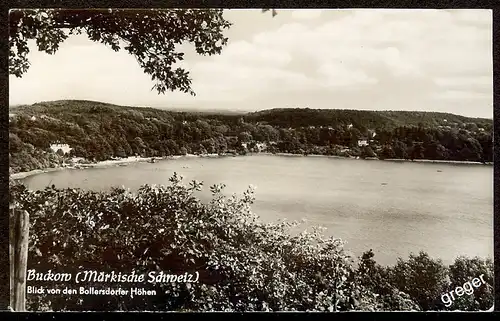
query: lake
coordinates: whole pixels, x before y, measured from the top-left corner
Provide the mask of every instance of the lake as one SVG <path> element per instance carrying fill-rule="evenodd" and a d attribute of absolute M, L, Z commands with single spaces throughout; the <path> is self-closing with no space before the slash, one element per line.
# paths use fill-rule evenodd
<path fill-rule="evenodd" d="M 459 255 L 493 257 L 493 166 L 457 164 L 404 162 L 344 159 L 321 157 L 255 155 L 223 158 L 182 158 L 151 163 L 134 163 L 127 166 L 56 171 L 32 176 L 22 180 L 31 189 L 41 189 L 52 184 L 59 188 L 67 187 L 97 190 L 106 190 L 113 186 L 125 186 L 133 190 L 144 184 L 167 184 L 174 171 L 184 176 L 186 181 L 195 179 L 204 181 L 207 193 L 209 184 L 226 183 L 226 192 L 241 194 L 251 184 L 257 187 L 253 209 L 265 222 L 286 218 L 290 220 L 307 219 L 304 228 L 319 225 L 326 227 L 325 233 L 347 241 L 346 248 L 358 255 L 367 250 L 374 249 L 376 262 L 383 264 L 394 264 L 398 256 L 407 258 L 409 253 L 423 250 L 449 264 Z M 201 198 L 206 199 L 207 194 L 203 194 Z"/>

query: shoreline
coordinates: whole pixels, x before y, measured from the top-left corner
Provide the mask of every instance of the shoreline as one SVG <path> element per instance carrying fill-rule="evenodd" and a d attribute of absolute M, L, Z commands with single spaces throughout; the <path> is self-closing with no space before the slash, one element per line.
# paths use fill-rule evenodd
<path fill-rule="evenodd" d="M 25 172 L 21 172 L 10 174 L 9 176 L 11 179 L 18 180 L 26 178 L 32 176 L 45 173 L 64 170 L 86 169 L 91 168 L 105 168 L 119 166 L 126 166 L 133 163 L 146 162 L 150 162 L 154 159 L 156 161 L 177 159 L 184 158 L 211 158 L 224 157 L 227 155 L 211 154 L 198 155 L 190 154 L 185 155 L 178 155 L 159 157 L 139 157 L 131 156 L 126 158 L 106 160 L 93 163 L 79 164 L 69 165 L 43 169 L 37 169 Z"/>
<path fill-rule="evenodd" d="M 116 159 L 101 161 L 93 163 L 79 164 L 68 165 L 51 168 L 31 170 L 31 171 L 14 173 L 9 175 L 9 177 L 15 180 L 23 179 L 32 176 L 39 174 L 57 171 L 64 170 L 80 169 L 95 168 L 103 168 L 122 165 L 127 165 L 132 163 L 152 161 L 150 160 L 154 157 L 139 157 L 131 156 L 129 157 L 120 159 Z"/>
<path fill-rule="evenodd" d="M 363 160 L 372 161 L 382 161 L 405 162 L 414 163 L 418 162 L 423 163 L 432 163 L 453 164 L 476 165 L 483 165 L 492 166 L 494 162 L 488 162 L 484 163 L 472 161 L 465 161 L 443 160 L 421 159 L 409 160 L 411 159 L 380 159 L 376 157 L 369 157 L 363 158 L 349 157 L 333 155 L 322 155 L 312 154 L 304 155 L 300 154 L 284 153 L 273 153 L 264 152 L 260 153 L 247 153 L 250 155 L 257 155 L 280 156 L 284 156 L 291 157 L 289 156 L 298 157 L 319 157 L 339 159 Z"/>
<path fill-rule="evenodd" d="M 158 157 L 138 157 L 132 156 L 125 158 L 101 161 L 94 163 L 70 165 L 43 169 L 37 169 L 25 172 L 21 172 L 9 174 L 9 178 L 16 180 L 24 179 L 28 177 L 40 174 L 45 173 L 63 170 L 98 168 L 104 168 L 116 166 L 126 166 L 133 163 L 146 162 L 150 162 L 154 159 L 155 161 L 179 159 L 184 158 L 211 158 L 234 157 L 263 155 L 268 156 L 295 157 L 318 157 L 338 159 L 367 160 L 401 162 L 409 162 L 450 164 L 481 165 L 492 166 L 494 162 L 487 162 L 485 163 L 469 161 L 438 160 L 420 159 L 413 160 L 405 159 L 380 159 L 375 157 L 362 159 L 363 158 L 348 157 L 333 155 L 321 155 L 311 154 L 307 155 L 288 153 L 277 153 L 261 152 L 259 153 L 247 153 L 247 155 L 219 154 L 209 154 L 197 155 L 193 154 Z"/>

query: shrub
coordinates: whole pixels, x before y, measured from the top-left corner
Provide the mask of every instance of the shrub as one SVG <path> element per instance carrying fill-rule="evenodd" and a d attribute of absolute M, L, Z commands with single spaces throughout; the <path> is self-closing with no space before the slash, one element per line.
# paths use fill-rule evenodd
<path fill-rule="evenodd" d="M 454 289 L 458 286 L 462 286 L 467 282 L 479 277 L 482 275 L 486 283 L 475 289 L 472 295 L 457 296 L 449 309 L 454 310 L 470 311 L 487 310 L 493 306 L 494 302 L 494 294 L 493 283 L 494 275 L 493 262 L 490 258 L 482 259 L 478 257 L 470 258 L 463 256 L 456 258 L 453 264 L 449 266 L 450 285 L 448 290 L 450 291 Z"/>
<path fill-rule="evenodd" d="M 323 237 L 319 230 L 293 235 L 288 231 L 298 223 L 281 222 L 274 224 L 261 224 L 250 210 L 253 199 L 252 189 L 246 191 L 241 198 L 223 196 L 223 186 L 211 186 L 213 199 L 205 205 L 192 195 L 203 186 L 194 180 L 188 187 L 182 185 L 180 176 L 174 175 L 169 186 L 142 186 L 135 195 L 123 189 L 115 189 L 109 193 L 50 188 L 40 191 L 30 191 L 21 186 L 11 188 L 11 200 L 21 209 L 31 213 L 31 226 L 29 254 L 29 268 L 41 271 L 53 270 L 74 273 L 78 270 L 116 271 L 141 273 L 155 270 L 170 273 L 199 272 L 199 283 L 153 284 L 158 294 L 152 297 L 60 296 L 28 296 L 31 309 L 37 310 L 47 305 L 53 310 L 128 310 L 251 311 L 304 310 L 325 311 L 363 309 L 375 309 L 378 299 L 357 281 L 353 260 L 344 252 L 342 240 Z M 30 285 L 48 286 L 46 281 L 40 284 L 30 280 Z M 88 284 L 97 288 L 100 284 Z"/>
<path fill-rule="evenodd" d="M 361 284 L 366 287 L 367 290 L 372 292 L 375 296 L 379 298 L 379 302 L 378 310 L 389 311 L 393 311 L 420 310 L 419 305 L 407 294 L 397 289 L 397 285 L 390 283 L 390 276 L 389 278 L 390 269 L 384 267 L 380 265 L 373 259 L 374 255 L 373 251 L 371 250 L 364 252 L 360 259 L 356 274 L 359 279 Z"/>
<path fill-rule="evenodd" d="M 440 301 L 441 295 L 483 274 L 487 284 L 477 289 L 472 296 L 461 296 L 449 309 L 474 310 L 490 308 L 493 302 L 493 262 L 489 259 L 459 257 L 448 269 L 440 260 L 433 260 L 427 253 L 411 254 L 408 260 L 399 259 L 394 266 L 384 267 L 375 262 L 373 250 L 365 252 L 357 263 L 343 250 L 343 241 L 324 237 L 319 228 L 296 235 L 289 231 L 299 223 L 286 221 L 270 224 L 261 223 L 249 208 L 254 200 L 252 188 L 245 192 L 242 197 L 223 195 L 224 184 L 211 186 L 212 200 L 204 204 L 193 195 L 202 188 L 202 183 L 194 181 L 188 186 L 182 185 L 182 178 L 175 173 L 169 186 L 142 186 L 135 195 L 120 187 L 106 193 L 69 189 L 57 189 L 53 186 L 40 191 L 32 191 L 10 179 L 10 198 L 15 207 L 30 212 L 30 241 L 28 257 L 29 270 L 75 273 L 80 270 L 88 270 L 145 273 L 151 271 L 162 271 L 170 274 L 199 273 L 199 282 L 151 284 L 149 288 L 157 290 L 156 296 L 70 296 L 28 295 L 28 310 L 161 310 L 192 311 L 261 311 L 430 310 L 447 309 Z M 28 281 L 29 285 L 64 288 L 69 284 L 50 284 L 38 281 Z M 103 287 L 98 283 L 87 283 L 86 286 Z M 130 286 L 147 287 L 143 283 Z"/>
<path fill-rule="evenodd" d="M 494 302 L 493 281 L 493 263 L 491 259 L 469 258 L 462 256 L 457 258 L 454 263 L 447 267 L 439 260 L 433 260 L 426 252 L 421 252 L 417 255 L 411 254 L 407 261 L 400 258 L 395 266 L 382 267 L 373 260 L 374 254 L 371 250 L 364 253 L 360 258 L 356 275 L 365 288 L 375 294 L 379 299 L 377 303 L 380 310 L 451 310 L 470 311 L 487 310 L 491 308 Z M 441 300 L 441 295 L 456 289 L 458 286 L 462 287 L 465 283 L 482 276 L 486 283 L 475 289 L 473 294 L 455 295 L 451 305 L 447 307 Z"/>
<path fill-rule="evenodd" d="M 422 251 L 418 255 L 410 254 L 409 259 L 405 261 L 399 257 L 396 265 L 388 269 L 388 277 L 391 284 L 401 291 L 407 294 L 418 303 L 422 310 L 430 310 L 437 309 L 440 304 L 441 293 L 445 293 L 449 285 L 448 278 L 448 268 L 438 259 L 433 259 L 426 253 Z"/>

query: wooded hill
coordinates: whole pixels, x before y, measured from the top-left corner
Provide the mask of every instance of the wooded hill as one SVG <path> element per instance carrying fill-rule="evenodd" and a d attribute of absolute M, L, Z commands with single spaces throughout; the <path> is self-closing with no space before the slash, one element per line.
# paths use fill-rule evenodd
<path fill-rule="evenodd" d="M 459 124 L 473 123 L 483 128 L 491 128 L 492 124 L 492 120 L 483 118 L 472 118 L 448 113 L 413 111 L 376 111 L 332 109 L 289 108 L 291 109 L 277 109 L 265 110 L 247 114 L 244 118 L 249 121 L 255 121 L 266 122 L 273 126 L 294 128 L 312 126 L 335 126 L 341 124 L 351 124 L 356 128 L 367 128 L 374 129 L 378 128 L 387 129 L 392 129 L 402 126 L 415 126 L 422 125 L 426 127 L 446 126 L 454 123 Z"/>
<path fill-rule="evenodd" d="M 118 157 L 138 155 L 149 157 L 187 154 L 221 153 L 274 152 L 387 158 L 430 159 L 465 161 L 492 161 L 492 119 L 472 118 L 444 113 L 396 111 L 318 110 L 304 108 L 267 110 L 243 114 L 227 113 L 183 112 L 149 108 L 127 107 L 91 101 L 65 100 L 13 107 L 9 111 L 10 131 L 9 135 L 11 172 L 15 172 L 56 166 L 69 156 L 76 156 L 98 161 Z M 71 155 L 57 155 L 48 147 L 55 143 L 69 144 L 72 149 Z"/>
<path fill-rule="evenodd" d="M 114 112 L 135 111 L 139 110 L 146 116 L 172 117 L 176 119 L 188 119 L 192 116 L 200 116 L 211 119 L 228 119 L 241 117 L 248 122 L 265 122 L 273 126 L 288 128 L 295 128 L 313 126 L 332 126 L 352 124 L 355 128 L 380 128 L 391 129 L 401 126 L 417 126 L 421 124 L 427 127 L 444 126 L 454 123 L 460 124 L 475 123 L 478 127 L 491 130 L 494 120 L 485 118 L 473 118 L 449 113 L 413 111 L 379 111 L 335 109 L 285 108 L 278 108 L 246 113 L 240 113 L 233 111 L 194 111 L 170 110 L 146 107 L 129 107 L 100 102 L 80 100 L 60 100 L 49 102 L 43 102 L 30 105 L 22 105 L 10 107 L 10 111 L 30 116 L 45 113 L 51 114 L 70 113 L 81 114 L 95 112 L 97 107 L 100 112 Z"/>

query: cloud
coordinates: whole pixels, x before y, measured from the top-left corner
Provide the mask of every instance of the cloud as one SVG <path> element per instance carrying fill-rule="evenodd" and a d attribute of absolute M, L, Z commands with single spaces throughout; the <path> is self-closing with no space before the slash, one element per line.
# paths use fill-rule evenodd
<path fill-rule="evenodd" d="M 453 111 L 454 106 L 488 105 L 492 98 L 492 16 L 490 10 L 397 10 L 387 9 L 335 10 L 303 9 L 271 18 L 255 10 L 232 10 L 229 15 L 234 24 L 228 32 L 229 42 L 220 55 L 202 56 L 186 53 L 187 61 L 179 64 L 191 72 L 196 97 L 177 92 L 159 96 L 150 90 L 153 84 L 149 76 L 143 73 L 134 57 L 124 52 L 116 53 L 102 45 L 93 43 L 81 36 L 68 39 L 55 56 L 38 53 L 34 47 L 30 47 L 31 70 L 21 79 L 11 78 L 11 102 L 19 102 L 69 98 L 100 100 L 126 104 L 154 105 L 222 103 L 227 102 L 242 108 L 253 109 L 260 97 L 266 97 L 266 104 L 278 107 L 284 104 L 293 104 L 290 97 L 303 101 L 313 108 L 328 108 L 333 99 L 336 104 L 355 108 L 376 108 L 381 105 L 384 109 L 423 108 Z"/>
<path fill-rule="evenodd" d="M 85 40 L 83 36 L 75 36 L 61 45 L 58 52 L 54 55 L 48 55 L 36 51 L 34 44 L 30 41 L 30 51 L 34 53 L 29 56 L 31 66 L 27 73 L 21 78 L 10 77 L 10 102 L 31 103 L 44 100 L 65 99 L 91 99 L 109 101 L 109 97 L 131 97 L 140 90 L 148 93 L 153 85 L 148 75 L 143 73 L 134 57 L 124 52 L 116 52 L 102 45 L 91 45 L 89 40 Z"/>
<path fill-rule="evenodd" d="M 292 12 L 292 16 L 294 19 L 303 20 L 307 20 L 318 19 L 321 15 L 323 11 L 322 9 L 301 9 L 299 10 L 293 10 Z"/>
<path fill-rule="evenodd" d="M 433 97 L 438 99 L 453 100 L 466 100 L 483 99 L 487 99 L 493 101 L 493 97 L 491 95 L 487 94 L 470 91 L 451 90 L 447 90 L 442 92 L 436 93 Z"/>
<path fill-rule="evenodd" d="M 492 76 L 481 76 L 477 77 L 442 77 L 434 79 L 434 83 L 439 86 L 443 87 L 460 88 L 481 87 L 488 88 L 493 86 L 493 81 Z"/>
<path fill-rule="evenodd" d="M 254 42 L 241 40 L 230 42 L 221 55 L 211 57 L 190 65 L 191 77 L 197 81 L 192 85 L 197 93 L 197 99 L 204 101 L 214 101 L 221 99 L 235 101 L 258 95 L 263 92 L 278 92 L 316 88 L 320 85 L 317 80 L 311 78 L 299 71 L 290 70 L 289 65 L 293 59 L 292 55 L 286 48 L 272 47 L 267 47 Z"/>
<path fill-rule="evenodd" d="M 387 47 L 384 53 L 382 60 L 385 64 L 391 71 L 393 75 L 397 77 L 404 76 L 422 76 L 423 72 L 415 62 L 410 60 L 406 60 L 401 54 L 401 50 L 396 47 Z"/>
<path fill-rule="evenodd" d="M 325 12 L 324 16 L 331 14 L 332 19 L 316 27 L 308 27 L 303 24 L 294 23 L 286 24 L 277 30 L 260 33 L 254 37 L 254 43 L 270 48 L 286 49 L 287 51 L 305 55 L 321 63 L 338 60 L 350 65 L 369 65 L 382 64 L 394 75 L 420 76 L 426 74 L 454 74 L 475 71 L 486 72 L 492 68 L 492 50 L 491 17 L 477 14 L 474 19 L 479 20 L 479 16 L 485 21 L 482 27 L 461 23 L 463 18 L 455 18 L 456 12 L 443 10 L 355 10 L 341 15 L 336 12 Z"/>
<path fill-rule="evenodd" d="M 231 100 L 240 100 L 253 95 L 257 95 L 262 92 L 274 92 L 313 88 L 318 86 L 317 82 L 300 73 L 282 69 L 280 67 L 269 65 L 252 65 L 238 64 L 231 61 L 223 61 L 219 60 L 216 62 L 201 62 L 194 65 L 191 70 L 193 79 L 196 79 L 195 90 L 199 99 L 208 101 L 220 99 L 220 97 L 228 94 L 232 96 Z"/>
<path fill-rule="evenodd" d="M 223 55 L 214 57 L 214 61 L 231 61 L 235 63 L 244 63 L 266 65 L 283 66 L 290 62 L 292 58 L 290 53 L 276 49 L 260 48 L 246 41 L 236 41 L 227 46 L 224 50 Z"/>
<path fill-rule="evenodd" d="M 329 87 L 340 87 L 358 85 L 367 85 L 379 83 L 377 79 L 369 76 L 364 72 L 360 70 L 355 70 L 347 67 L 341 64 L 326 63 L 322 65 L 318 68 L 318 72 L 325 77 L 325 81 L 321 82 L 322 86 Z"/>

